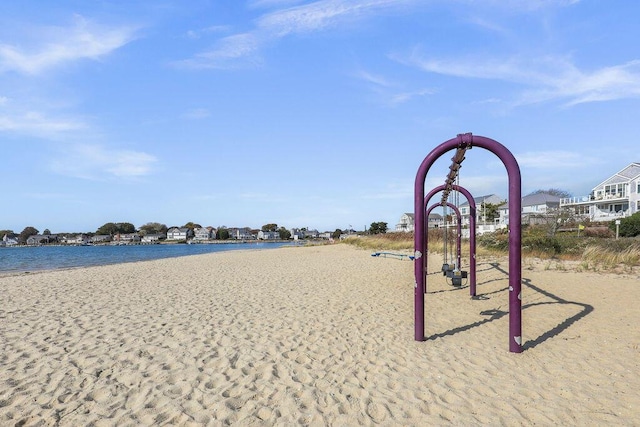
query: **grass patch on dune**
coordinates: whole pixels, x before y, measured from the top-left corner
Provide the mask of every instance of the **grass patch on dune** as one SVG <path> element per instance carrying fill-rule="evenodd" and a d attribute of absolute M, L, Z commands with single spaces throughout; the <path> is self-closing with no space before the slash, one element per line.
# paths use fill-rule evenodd
<path fill-rule="evenodd" d="M 614 270 L 622 268 L 630 271 L 635 267 L 640 266 L 640 238 L 620 238 L 620 239 L 571 235 L 560 233 L 549 237 L 543 229 L 535 227 L 524 227 L 522 234 L 522 259 L 531 258 L 558 261 L 580 261 L 580 270 Z M 378 251 L 395 251 L 409 253 L 414 249 L 414 233 L 389 232 L 391 233 L 346 238 L 343 242 L 363 249 Z M 483 235 L 477 237 L 476 254 L 480 256 L 508 256 L 508 232 L 497 232 Z M 444 229 L 429 229 L 429 253 L 442 253 L 444 249 Z M 463 239 L 461 252 L 464 258 L 468 257 L 469 251 L 469 240 Z M 451 230 L 447 241 L 449 245 L 455 241 Z"/>

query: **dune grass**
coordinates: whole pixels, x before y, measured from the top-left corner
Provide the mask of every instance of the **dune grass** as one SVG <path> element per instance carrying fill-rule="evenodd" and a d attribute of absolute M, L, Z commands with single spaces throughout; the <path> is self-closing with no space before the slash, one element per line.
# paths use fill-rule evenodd
<path fill-rule="evenodd" d="M 635 267 L 640 266 L 640 238 L 606 238 L 559 234 L 548 236 L 539 229 L 527 227 L 522 231 L 522 259 L 534 258 L 556 262 L 569 261 L 578 261 L 580 270 L 608 271 L 615 270 L 631 271 Z M 412 253 L 414 246 L 414 233 L 392 233 L 347 238 L 344 242 L 360 248 L 375 251 L 395 251 L 403 253 Z M 486 234 L 477 238 L 476 255 L 481 256 L 508 256 L 508 232 Z M 442 229 L 429 229 L 429 253 L 442 253 L 444 249 L 444 234 Z M 468 257 L 469 249 L 469 240 L 463 240 L 462 254 L 464 258 Z M 448 238 L 448 244 L 454 241 L 451 233 Z"/>

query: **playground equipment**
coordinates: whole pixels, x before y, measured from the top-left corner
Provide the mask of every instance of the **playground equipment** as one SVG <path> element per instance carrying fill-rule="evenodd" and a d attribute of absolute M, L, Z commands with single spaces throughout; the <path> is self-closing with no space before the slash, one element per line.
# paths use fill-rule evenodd
<path fill-rule="evenodd" d="M 477 285 L 476 278 L 476 237 L 475 233 L 476 227 L 476 203 L 470 192 L 464 187 L 455 184 L 451 186 L 453 190 L 458 192 L 465 196 L 470 206 L 470 215 L 469 219 L 470 223 L 470 231 L 469 242 L 470 248 L 469 275 L 468 279 L 469 285 L 470 296 L 475 298 Z M 446 184 L 434 188 L 425 196 L 424 201 L 425 210 L 432 196 L 446 188 Z M 428 222 L 429 212 L 427 211 L 425 218 L 425 223 L 424 227 L 425 231 L 425 248 L 428 248 Z M 424 273 L 426 276 L 427 270 L 427 257 L 424 257 Z M 426 292 L 426 285 L 424 291 Z"/>
<path fill-rule="evenodd" d="M 372 257 L 380 257 L 385 258 L 389 257 L 398 259 L 402 260 L 406 259 L 413 260 L 415 256 L 409 255 L 396 253 L 386 252 L 376 252 L 371 254 Z"/>
<path fill-rule="evenodd" d="M 448 151 L 456 150 L 445 185 L 443 200 L 447 200 L 448 193 L 456 181 L 457 173 L 468 149 L 475 147 L 483 148 L 498 156 L 506 168 L 508 176 L 509 199 L 508 203 L 509 239 L 509 351 L 518 353 L 522 352 L 521 318 L 521 176 L 519 167 L 515 158 L 508 149 L 498 142 L 489 138 L 465 133 L 444 142 L 436 147 L 424 158 L 417 171 L 414 189 L 414 216 L 415 220 L 414 265 L 415 284 L 414 295 L 415 331 L 415 341 L 425 341 L 424 325 L 425 259 L 426 248 L 425 229 L 425 181 L 429 170 L 435 161 Z"/>
<path fill-rule="evenodd" d="M 453 204 L 447 202 L 446 205 L 452 209 L 456 214 L 457 221 L 456 256 L 455 261 L 452 252 L 449 257 L 454 263 L 448 263 L 447 242 L 448 229 L 445 226 L 444 243 L 444 262 L 442 268 L 443 275 L 450 279 L 453 286 L 462 286 L 462 279 L 467 279 L 467 272 L 461 270 L 461 215 L 459 209 Z M 435 204 L 427 209 L 426 216 L 428 219 L 429 213 L 441 204 Z"/>

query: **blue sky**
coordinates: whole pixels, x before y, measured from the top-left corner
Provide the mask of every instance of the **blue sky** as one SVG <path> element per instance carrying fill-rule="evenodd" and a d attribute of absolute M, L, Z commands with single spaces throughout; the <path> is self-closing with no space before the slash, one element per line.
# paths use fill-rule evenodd
<path fill-rule="evenodd" d="M 358 230 L 381 220 L 394 227 L 401 214 L 413 210 L 413 185 L 418 166 L 433 148 L 459 133 L 470 132 L 498 140 L 512 152 L 521 166 L 523 195 L 538 189 L 559 188 L 576 196 L 588 194 L 590 189 L 637 158 L 640 112 L 640 3 L 624 0 L 238 0 L 68 1 L 45 2 L 24 0 L 0 5 L 0 137 L 3 149 L 3 205 L 0 228 L 20 232 L 26 225 L 55 232 L 94 231 L 106 222 L 130 222 L 138 227 L 150 221 L 180 226 L 192 220 L 203 225 L 258 228 L 267 223 L 324 230 L 353 227 Z M 460 172 L 460 184 L 476 196 L 493 193 L 507 197 L 506 173 L 498 158 L 478 147 L 469 152 Z M 432 167 L 425 186 L 429 189 L 444 183 L 451 157 L 445 156 Z"/>

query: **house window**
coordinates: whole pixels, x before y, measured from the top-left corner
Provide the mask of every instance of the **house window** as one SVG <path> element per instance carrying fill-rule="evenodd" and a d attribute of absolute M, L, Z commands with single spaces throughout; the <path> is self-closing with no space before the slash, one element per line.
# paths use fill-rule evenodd
<path fill-rule="evenodd" d="M 626 197 L 627 191 L 627 184 L 621 183 L 620 184 L 616 184 L 606 185 L 605 184 L 604 191 L 605 196 L 618 197 Z"/>

